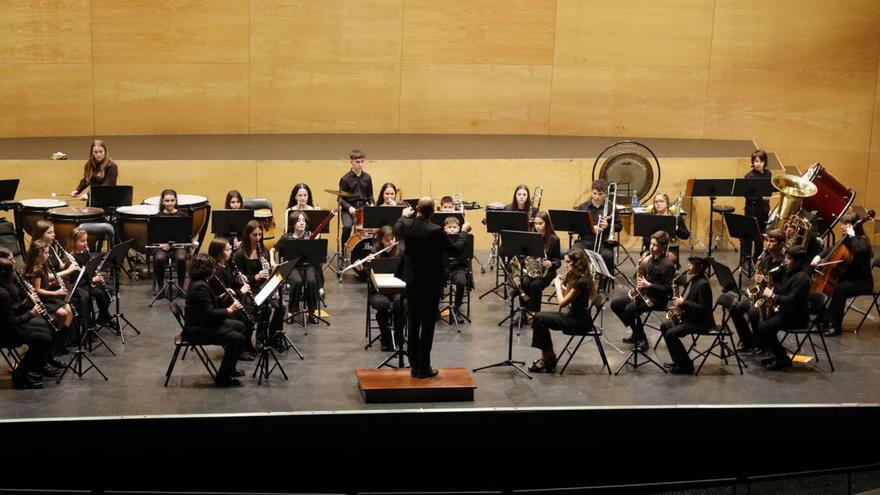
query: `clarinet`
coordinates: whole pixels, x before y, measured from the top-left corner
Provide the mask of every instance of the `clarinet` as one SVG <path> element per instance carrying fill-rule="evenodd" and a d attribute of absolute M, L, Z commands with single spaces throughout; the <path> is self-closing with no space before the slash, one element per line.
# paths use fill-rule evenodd
<path fill-rule="evenodd" d="M 256 327 L 257 324 L 255 318 L 248 312 L 247 308 L 236 299 L 234 295 L 234 291 L 230 290 L 220 278 L 215 273 L 211 275 L 220 285 L 229 296 L 232 300 L 233 304 L 237 303 L 241 304 L 242 308 L 242 313 L 244 316 L 252 326 Z"/>
<path fill-rule="evenodd" d="M 239 271 L 233 257 L 228 260 L 233 273 L 233 277 L 243 284 L 247 282 L 247 278 Z M 256 307 L 256 303 L 252 292 L 246 293 L 248 294 L 243 293 L 242 296 L 248 300 L 246 301 Z"/>
<path fill-rule="evenodd" d="M 76 263 L 75 259 L 70 252 L 68 252 L 56 239 L 53 243 L 53 248 L 56 254 L 56 258 L 59 258 L 60 263 L 60 258 L 57 254 L 59 251 L 63 256 L 67 260 L 71 265 Z"/>
<path fill-rule="evenodd" d="M 15 269 L 15 280 L 17 284 L 29 297 L 32 300 L 40 315 L 46 322 L 54 333 L 59 331 L 56 325 L 56 321 L 53 315 L 49 314 L 39 297 L 34 288 L 19 271 L 18 269 Z"/>
<path fill-rule="evenodd" d="M 262 244 L 261 242 L 256 245 L 259 260 L 261 264 L 262 270 L 266 271 L 267 273 L 271 273 L 271 267 L 267 259 L 263 255 L 263 251 Z"/>

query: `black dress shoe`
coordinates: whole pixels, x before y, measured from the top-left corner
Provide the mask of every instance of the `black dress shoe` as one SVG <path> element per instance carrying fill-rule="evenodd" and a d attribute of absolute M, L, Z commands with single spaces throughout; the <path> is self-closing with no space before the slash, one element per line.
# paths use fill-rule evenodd
<path fill-rule="evenodd" d="M 43 382 L 35 378 L 32 374 L 19 370 L 18 370 L 12 374 L 12 384 L 14 389 L 39 389 L 43 388 Z"/>
<path fill-rule="evenodd" d="M 420 371 L 419 375 L 418 373 L 418 378 L 426 379 L 427 378 L 431 378 L 437 376 L 439 372 L 436 368 L 428 368 L 428 369 Z"/>
<path fill-rule="evenodd" d="M 230 375 L 233 377 L 242 377 L 246 374 L 244 370 L 239 369 L 235 369 Z"/>
<path fill-rule="evenodd" d="M 647 351 L 649 347 L 647 339 L 642 339 L 641 341 L 640 339 L 636 345 L 637 349 L 642 352 L 646 352 Z"/>
<path fill-rule="evenodd" d="M 790 359 L 787 358 L 783 360 L 775 359 L 771 362 L 765 364 L 765 368 L 769 370 L 780 371 L 778 370 L 783 370 L 792 366 L 792 363 Z"/>
<path fill-rule="evenodd" d="M 56 358 L 49 358 L 47 362 L 48 362 L 48 364 L 55 368 L 63 369 L 67 366 L 66 365 Z"/>
<path fill-rule="evenodd" d="M 254 361 L 256 356 L 252 353 L 247 351 L 243 351 L 239 356 L 238 360 L 243 361 Z"/>
<path fill-rule="evenodd" d="M 840 336 L 842 333 L 841 329 L 832 327 L 829 327 L 828 329 L 824 331 L 824 335 L 828 337 Z"/>
<path fill-rule="evenodd" d="M 739 353 L 750 353 L 755 348 L 751 345 L 744 345 L 741 341 L 736 347 L 736 352 Z"/>
<path fill-rule="evenodd" d="M 394 350 L 390 343 L 383 342 L 382 344 L 381 342 L 381 351 L 384 352 L 390 352 Z"/>
<path fill-rule="evenodd" d="M 315 325 L 319 324 L 319 321 L 317 317 L 315 316 L 309 316 L 308 319 L 308 323 L 311 324 Z"/>
<path fill-rule="evenodd" d="M 39 374 L 44 377 L 48 377 L 52 378 L 60 376 L 62 370 L 47 364 L 39 370 Z"/>
<path fill-rule="evenodd" d="M 677 365 L 675 365 L 667 369 L 669 373 L 675 375 L 692 375 L 694 371 L 693 368 L 683 368 Z"/>
<path fill-rule="evenodd" d="M 775 356 L 770 356 L 768 357 L 762 358 L 760 362 L 761 362 L 762 365 L 767 365 L 776 361 L 776 360 Z"/>
<path fill-rule="evenodd" d="M 419 372 L 418 374 L 418 369 L 414 367 L 411 367 L 410 370 L 411 377 L 418 378 Z"/>
<path fill-rule="evenodd" d="M 221 379 L 216 382 L 217 386 L 222 387 L 239 387 L 243 384 L 240 381 L 234 378 L 228 378 L 226 379 Z"/>
<path fill-rule="evenodd" d="M 633 344 L 636 342 L 634 338 L 631 336 L 630 336 L 622 339 L 622 342 L 626 344 Z"/>

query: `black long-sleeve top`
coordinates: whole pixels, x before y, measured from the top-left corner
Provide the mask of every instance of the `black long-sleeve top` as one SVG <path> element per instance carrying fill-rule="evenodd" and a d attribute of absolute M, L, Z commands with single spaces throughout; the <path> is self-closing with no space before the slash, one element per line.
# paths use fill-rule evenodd
<path fill-rule="evenodd" d="M 104 186 L 113 186 L 117 185 L 118 171 L 117 165 L 111 160 L 110 160 L 106 168 L 103 180 L 99 181 L 93 172 L 92 177 L 87 178 L 83 177 L 76 188 L 76 194 L 80 193 L 88 187 L 95 185 Z"/>
<path fill-rule="evenodd" d="M 577 210 L 586 211 L 591 214 L 593 223 L 591 227 L 595 227 L 599 221 L 599 216 L 603 214 L 604 204 L 597 207 L 589 200 L 574 208 Z M 578 243 L 585 243 L 592 246 L 595 242 L 595 233 L 591 230 L 588 234 L 582 235 Z M 614 221 L 613 232 L 619 232 L 622 230 L 622 224 L 619 215 L 614 215 Z M 610 233 L 610 229 L 606 229 L 602 235 L 602 241 L 607 240 Z"/>
<path fill-rule="evenodd" d="M 224 307 L 228 307 L 232 302 L 231 298 L 227 295 L 225 288 L 229 288 L 234 290 L 238 299 L 241 295 L 240 290 L 242 286 L 235 278 L 229 265 L 223 266 L 215 265 L 214 275 L 207 281 L 214 295 Z"/>
<path fill-rule="evenodd" d="M 218 301 L 206 280 L 198 280 L 191 283 L 188 289 L 185 312 L 186 330 L 196 332 L 206 330 L 210 330 L 218 328 L 228 316 L 228 312 Z"/>
<path fill-rule="evenodd" d="M 17 292 L 11 290 L 10 285 L 0 284 L 0 334 L 5 335 L 16 327 L 29 321 L 33 316 L 19 298 Z"/>
<path fill-rule="evenodd" d="M 773 258 L 773 256 L 770 252 L 766 252 L 757 263 L 757 270 L 761 271 L 766 276 L 772 277 L 773 283 L 775 285 L 781 284 L 785 273 L 784 264 L 784 255 L 780 254 L 779 258 Z M 780 268 L 773 272 L 771 274 L 771 270 L 775 269 Z M 808 262 L 806 265 L 809 266 Z"/>
<path fill-rule="evenodd" d="M 778 305 L 778 314 L 782 315 L 788 326 L 800 326 L 806 324 L 809 318 L 808 298 L 810 289 L 810 277 L 802 270 L 798 270 L 794 272 L 786 272 L 780 285 L 774 287 L 773 292 L 774 292 L 773 301 L 775 305 Z"/>
<path fill-rule="evenodd" d="M 674 265 L 665 254 L 661 254 L 658 258 L 651 256 L 644 263 L 644 278 L 652 285 L 640 290 L 644 295 L 654 301 L 656 307 L 666 306 L 672 293 L 672 289 L 671 285 L 675 275 L 675 269 Z"/>
<path fill-rule="evenodd" d="M 365 206 L 374 204 L 373 195 L 373 188 L 371 176 L 367 173 L 362 171 L 359 177 L 352 171 L 349 172 L 340 178 L 339 185 L 339 190 L 346 192 L 352 193 L 352 196 L 339 198 L 340 205 L 345 209 L 352 207 L 359 209 Z"/>
<path fill-rule="evenodd" d="M 261 281 L 256 280 L 256 276 L 263 269 L 262 264 L 259 259 L 250 259 L 240 247 L 234 254 L 234 261 L 239 271 L 246 277 L 251 288 L 257 290 L 261 287 L 265 280 Z"/>
<path fill-rule="evenodd" d="M 713 313 L 713 297 L 711 287 L 705 273 L 701 273 L 692 277 L 685 289 L 684 300 L 681 306 L 682 312 L 682 320 L 707 329 L 714 327 L 715 323 Z"/>
<path fill-rule="evenodd" d="M 839 280 L 859 280 L 873 282 L 873 278 L 871 272 L 871 264 L 873 253 L 870 243 L 867 237 L 858 235 L 851 237 L 847 237 L 843 240 L 843 244 L 849 249 L 853 256 L 852 260 L 847 266 Z M 821 258 L 829 256 L 832 246 L 821 252 Z"/>

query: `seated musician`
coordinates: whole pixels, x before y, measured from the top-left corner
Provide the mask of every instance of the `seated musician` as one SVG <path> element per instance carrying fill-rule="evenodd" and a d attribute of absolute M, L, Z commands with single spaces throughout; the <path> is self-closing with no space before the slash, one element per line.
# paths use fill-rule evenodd
<path fill-rule="evenodd" d="M 761 360 L 766 368 L 772 370 L 781 370 L 791 366 L 791 361 L 777 336 L 777 332 L 788 329 L 801 328 L 807 325 L 809 317 L 808 299 L 810 288 L 810 279 L 803 269 L 803 265 L 806 261 L 806 254 L 803 248 L 796 246 L 789 250 L 785 256 L 785 271 L 782 283 L 771 288 L 765 288 L 762 294 L 770 300 L 777 308 L 774 314 L 758 325 L 755 335 L 756 343 L 763 348 L 769 350 L 772 356 Z"/>
<path fill-rule="evenodd" d="M 309 210 L 320 209 L 314 202 L 311 190 L 307 184 L 303 183 L 297 183 L 292 189 L 288 204 L 287 209 L 302 210 Z"/>
<path fill-rule="evenodd" d="M 346 197 L 339 197 L 339 203 L 341 207 L 341 216 L 343 224 L 341 245 L 345 246 L 351 234 L 352 227 L 354 223 L 356 211 L 370 205 L 374 204 L 372 180 L 369 174 L 364 171 L 365 154 L 361 151 L 356 149 L 351 151 L 350 156 L 351 170 L 342 177 L 339 182 L 339 190 L 351 194 Z"/>
<path fill-rule="evenodd" d="M 507 204 L 504 208 L 505 211 L 512 211 L 529 212 L 531 208 L 531 195 L 528 186 L 521 184 L 516 187 L 511 203 Z"/>
<path fill-rule="evenodd" d="M 680 311 L 680 321 L 676 323 L 666 319 L 661 322 L 660 330 L 666 343 L 669 354 L 673 362 L 667 369 L 671 374 L 692 374 L 695 369 L 681 340 L 684 336 L 709 331 L 714 327 L 715 323 L 713 315 L 713 297 L 709 281 L 705 273 L 708 263 L 708 259 L 700 256 L 690 256 L 687 273 L 683 275 L 685 279 L 680 297 L 671 298 L 672 307 Z"/>
<path fill-rule="evenodd" d="M 274 268 L 274 261 L 268 255 L 262 243 L 262 229 L 258 220 L 251 220 L 246 225 L 243 231 L 239 249 L 235 251 L 232 259 L 236 268 L 244 275 L 251 290 L 258 293 L 265 283 L 269 279 Z M 274 332 L 280 330 L 283 326 L 283 318 L 284 314 L 277 301 L 272 301 L 272 311 L 258 311 L 258 318 L 257 339 L 262 343 L 269 335 L 269 331 Z"/>
<path fill-rule="evenodd" d="M 96 323 L 104 325 L 116 325 L 111 319 L 109 310 L 111 298 L 102 273 L 95 273 L 91 281 L 81 281 L 71 302 L 76 303 L 79 310 L 81 316 L 92 309 L 90 300 L 94 300 L 99 311 Z M 88 234 L 86 230 L 81 228 L 75 228 L 68 241 L 68 250 L 75 260 L 74 264 L 84 269 L 93 256 L 88 249 Z M 75 282 L 78 272 L 72 278 Z"/>
<path fill-rule="evenodd" d="M 843 216 L 840 222 L 844 238 L 842 240 L 843 248 L 848 249 L 852 256 L 852 260 L 846 267 L 836 284 L 825 315 L 825 336 L 839 336 L 841 332 L 846 303 L 847 299 L 855 296 L 871 294 L 873 290 L 872 262 L 873 252 L 869 239 L 865 233 L 859 213 L 851 213 Z M 811 260 L 811 265 L 815 266 L 832 254 L 833 246 Z"/>
<path fill-rule="evenodd" d="M 155 277 L 158 289 L 161 289 L 164 284 L 165 268 L 168 262 L 169 255 L 172 251 L 172 246 L 168 243 L 162 243 L 158 249 L 153 250 L 154 270 L 153 276 Z M 162 191 L 161 196 L 162 206 L 157 216 L 170 217 L 185 217 L 190 216 L 186 213 L 177 208 L 178 202 L 177 192 L 171 189 Z M 186 276 L 186 263 L 188 255 L 188 248 L 173 248 L 173 258 L 176 265 L 178 285 L 183 289 Z"/>
<path fill-rule="evenodd" d="M 772 277 L 774 286 L 782 284 L 784 272 L 784 245 L 786 237 L 782 232 L 776 229 L 767 230 L 767 242 L 764 250 L 756 263 L 756 270 L 754 276 L 755 287 L 760 293 L 767 284 L 768 277 Z M 755 301 L 742 297 L 729 311 L 739 339 L 738 352 L 752 352 L 755 346 L 754 335 L 759 323 L 759 310 L 753 306 Z"/>
<path fill-rule="evenodd" d="M 118 167 L 110 158 L 106 146 L 103 141 L 99 139 L 94 139 L 90 146 L 90 157 L 84 166 L 83 176 L 76 188 L 70 194 L 71 197 L 78 197 L 78 199 L 87 200 L 89 195 L 83 191 L 93 185 L 102 186 L 113 186 L 117 185 Z"/>
<path fill-rule="evenodd" d="M 632 328 L 632 336 L 624 339 L 624 343 L 634 343 L 640 351 L 647 351 L 648 344 L 640 316 L 643 313 L 653 310 L 661 310 L 665 308 L 672 291 L 671 286 L 675 271 L 674 265 L 666 255 L 666 250 L 669 240 L 668 234 L 662 231 L 651 235 L 650 253 L 640 260 L 637 271 L 636 285 L 641 295 L 632 300 L 628 294 L 611 301 L 611 309 L 626 326 Z"/>
<path fill-rule="evenodd" d="M 533 334 L 531 346 L 541 350 L 541 358 L 533 362 L 529 368 L 530 372 L 555 372 L 557 357 L 554 351 L 550 330 L 575 330 L 588 331 L 592 329 L 592 321 L 589 311 L 590 303 L 596 295 L 597 290 L 590 266 L 590 260 L 584 251 L 578 248 L 573 248 L 564 255 L 564 262 L 567 268 L 566 276 L 557 276 L 553 279 L 560 311 L 544 312 L 537 313 L 532 322 Z M 561 308 L 569 307 L 568 313 L 562 313 Z"/>
<path fill-rule="evenodd" d="M 670 203 L 669 196 L 665 193 L 659 193 L 654 198 L 652 207 L 649 208 L 649 212 L 655 215 L 676 215 L 677 221 L 675 233 L 670 240 L 667 255 L 672 262 L 679 267 L 679 239 L 690 239 L 690 233 L 682 216 L 678 214 L 679 212 L 673 213 L 670 209 Z M 641 252 L 644 253 L 648 251 L 650 243 L 650 236 L 644 236 L 642 240 L 642 248 Z"/>
<path fill-rule="evenodd" d="M 199 254 L 193 259 L 190 272 L 191 282 L 187 296 L 185 311 L 185 328 L 182 334 L 183 338 L 195 344 L 212 344 L 224 346 L 224 355 L 215 379 L 216 384 L 221 387 L 238 386 L 242 384 L 233 377 L 243 376 L 244 372 L 236 369 L 236 364 L 246 345 L 244 324 L 230 317 L 243 308 L 239 301 L 227 307 L 218 301 L 209 285 L 208 280 L 214 272 L 214 261 L 208 254 Z"/>
<path fill-rule="evenodd" d="M 549 214 L 544 211 L 536 213 L 534 220 L 535 231 L 541 235 L 544 246 L 544 257 L 538 261 L 545 272 L 544 276 L 536 277 L 525 274 L 522 283 L 522 290 L 528 296 L 528 300 L 525 304 L 527 311 L 533 314 L 541 310 L 542 293 L 545 288 L 550 285 L 556 276 L 556 270 L 561 264 L 562 258 L 560 240 L 555 233 Z"/>
<path fill-rule="evenodd" d="M 761 232 L 764 233 L 770 212 L 769 198 L 757 197 L 747 197 L 745 202 L 744 215 L 756 218 Z M 772 176 L 771 171 L 767 168 L 768 156 L 766 152 L 760 149 L 754 151 L 751 155 L 751 170 L 745 174 L 744 179 L 760 179 L 771 180 Z M 743 239 L 741 247 L 741 256 L 745 257 L 752 256 L 750 260 L 756 260 L 763 250 L 763 239 L 759 238 L 755 243 L 750 239 Z"/>
<path fill-rule="evenodd" d="M 53 335 L 53 350 L 55 355 L 66 354 L 64 339 L 70 335 L 70 328 L 74 319 L 73 309 L 64 300 L 68 293 L 67 289 L 61 277 L 52 272 L 52 268 L 49 262 L 49 246 L 43 241 L 38 239 L 32 242 L 25 256 L 25 277 L 33 287 L 47 311 L 56 318 L 56 326 L 60 331 Z M 56 358 L 52 357 L 49 363 L 59 368 L 65 367 Z"/>
<path fill-rule="evenodd" d="M 604 242 L 609 236 L 611 229 L 615 232 L 621 232 L 622 226 L 619 216 L 615 215 L 614 226 L 608 226 L 609 219 L 603 215 L 607 196 L 608 183 L 604 179 L 599 179 L 592 184 L 590 200 L 579 205 L 574 209 L 589 212 L 593 218 L 592 232 L 581 236 L 575 245 L 586 250 L 594 250 L 597 235 L 600 236 L 599 253 L 603 259 L 609 272 L 614 276 L 614 247 L 609 243 Z"/>
<path fill-rule="evenodd" d="M 319 323 L 317 316 L 319 298 L 323 290 L 323 279 L 321 267 L 312 266 L 299 261 L 295 269 L 291 271 L 288 280 L 291 284 L 290 295 L 286 320 L 293 319 L 292 311 L 298 310 L 304 286 L 307 306 L 309 314 L 308 319 L 309 323 L 315 324 Z M 308 218 L 304 213 L 294 209 L 290 216 L 290 222 L 293 227 L 292 231 L 284 234 L 273 249 L 282 253 L 285 243 L 299 240 L 308 240 L 311 235 Z"/>
<path fill-rule="evenodd" d="M 33 302 L 15 281 L 15 267 L 12 257 L 12 252 L 4 248 L 0 248 L 0 346 L 27 344 L 27 350 L 21 358 L 20 364 L 12 373 L 12 384 L 14 389 L 31 389 L 42 388 L 42 376 L 54 377 L 60 375 L 60 370 L 48 364 L 52 340 L 52 330 L 46 321 L 41 317 L 37 307 Z"/>
<path fill-rule="evenodd" d="M 227 194 L 225 202 L 225 209 L 243 209 L 243 198 L 241 194 L 238 190 L 230 190 Z"/>
<path fill-rule="evenodd" d="M 393 183 L 387 182 L 381 186 L 378 197 L 378 200 L 375 206 L 401 206 L 398 196 L 398 188 Z"/>
<path fill-rule="evenodd" d="M 252 362 L 255 358 L 255 350 L 252 340 L 256 322 L 252 315 L 256 314 L 255 309 L 252 304 L 253 296 L 249 285 L 243 275 L 234 270 L 230 262 L 232 257 L 232 247 L 228 240 L 222 237 L 216 237 L 209 245 L 208 254 L 214 261 L 214 270 L 207 282 L 221 307 L 228 308 L 233 305 L 233 297 L 243 305 L 242 310 L 234 313 L 231 317 L 240 321 L 243 325 L 245 341 L 239 360 Z M 231 289 L 233 294 L 228 293 Z"/>
<path fill-rule="evenodd" d="M 448 212 L 454 212 L 455 208 L 454 199 L 450 196 L 443 196 L 440 201 L 440 207 L 439 211 L 443 213 Z"/>
<path fill-rule="evenodd" d="M 48 245 L 49 258 L 48 262 L 51 269 L 59 276 L 69 281 L 78 273 L 80 267 L 76 262 L 70 260 L 65 252 L 57 241 L 53 222 L 46 220 L 40 220 L 36 223 L 36 227 L 32 239 L 39 239 Z"/>
<path fill-rule="evenodd" d="M 374 291 L 368 294 L 368 303 L 376 312 L 376 317 L 380 330 L 380 338 L 381 348 L 384 352 L 393 350 L 390 326 L 390 321 L 393 313 L 394 325 L 394 340 L 399 343 L 403 336 L 403 327 L 405 322 L 404 297 L 403 292 L 387 295 Z M 396 240 L 392 227 L 386 225 L 379 229 L 379 241 L 374 244 L 372 250 L 373 254 L 394 244 Z M 388 250 L 376 256 L 380 258 L 399 258 L 403 256 L 404 249 L 402 244 L 398 244 Z"/>
<path fill-rule="evenodd" d="M 463 253 L 456 256 L 451 256 L 447 258 L 447 263 L 446 268 L 449 278 L 455 286 L 455 293 L 453 309 L 456 313 L 461 314 L 461 307 L 465 293 L 469 288 L 469 281 L 468 276 L 471 260 L 464 257 Z M 444 224 L 444 230 L 447 236 L 467 236 L 461 230 L 458 217 L 450 216 L 445 219 Z"/>

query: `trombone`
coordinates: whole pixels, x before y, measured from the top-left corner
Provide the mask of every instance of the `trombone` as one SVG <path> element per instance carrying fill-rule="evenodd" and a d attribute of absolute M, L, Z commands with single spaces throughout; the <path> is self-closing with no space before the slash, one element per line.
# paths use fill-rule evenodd
<path fill-rule="evenodd" d="M 614 226 L 616 211 L 616 205 L 617 183 L 612 182 L 608 184 L 606 191 L 606 196 L 602 214 L 597 220 L 594 230 L 596 234 L 594 242 L 593 251 L 599 252 L 602 245 L 603 241 L 602 239 L 604 232 L 600 232 L 600 226 L 602 218 L 606 219 L 606 229 L 610 228 L 607 239 L 604 242 L 610 243 L 614 243 Z"/>

